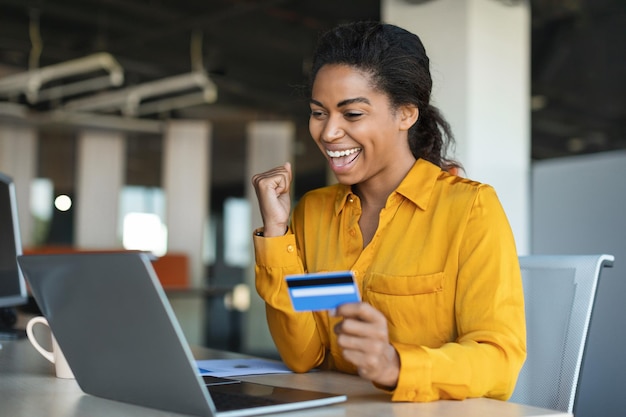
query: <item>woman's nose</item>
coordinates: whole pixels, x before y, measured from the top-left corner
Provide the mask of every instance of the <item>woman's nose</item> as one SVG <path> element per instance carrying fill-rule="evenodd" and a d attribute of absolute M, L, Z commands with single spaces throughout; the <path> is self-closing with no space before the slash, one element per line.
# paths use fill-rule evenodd
<path fill-rule="evenodd" d="M 322 132 L 321 139 L 326 142 L 331 142 L 341 138 L 346 134 L 342 127 L 339 121 L 329 118 Z"/>

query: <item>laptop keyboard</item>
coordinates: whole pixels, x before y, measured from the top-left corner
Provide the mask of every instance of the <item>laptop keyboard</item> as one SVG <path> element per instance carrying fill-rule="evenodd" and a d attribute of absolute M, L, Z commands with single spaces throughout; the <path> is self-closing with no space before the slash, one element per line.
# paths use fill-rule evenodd
<path fill-rule="evenodd" d="M 212 390 L 210 390 L 210 394 L 215 406 L 218 411 L 224 411 L 257 407 L 279 404 L 281 402 L 265 397 L 258 397 L 249 395 Z"/>

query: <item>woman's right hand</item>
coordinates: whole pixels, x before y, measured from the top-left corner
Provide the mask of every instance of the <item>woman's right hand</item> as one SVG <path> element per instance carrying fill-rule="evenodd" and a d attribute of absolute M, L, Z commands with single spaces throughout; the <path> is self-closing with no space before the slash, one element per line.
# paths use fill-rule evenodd
<path fill-rule="evenodd" d="M 289 221 L 291 201 L 290 192 L 292 177 L 291 163 L 287 162 L 282 166 L 276 167 L 270 170 L 253 176 L 252 181 L 257 197 L 262 218 L 264 225 L 264 237 L 280 236 L 284 235 L 287 229 Z"/>

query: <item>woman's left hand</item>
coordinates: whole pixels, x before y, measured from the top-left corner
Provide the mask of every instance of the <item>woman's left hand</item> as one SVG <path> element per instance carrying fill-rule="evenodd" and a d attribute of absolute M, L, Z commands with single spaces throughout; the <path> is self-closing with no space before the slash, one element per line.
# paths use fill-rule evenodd
<path fill-rule="evenodd" d="M 337 336 L 338 345 L 342 348 L 344 358 L 356 366 L 361 377 L 386 387 L 393 388 L 397 385 L 400 368 L 400 360 L 397 352 L 389 341 L 386 316 L 367 303 L 362 302 L 343 304 L 337 308 L 335 315 L 344 317 L 342 321 L 335 326 L 334 330 Z"/>

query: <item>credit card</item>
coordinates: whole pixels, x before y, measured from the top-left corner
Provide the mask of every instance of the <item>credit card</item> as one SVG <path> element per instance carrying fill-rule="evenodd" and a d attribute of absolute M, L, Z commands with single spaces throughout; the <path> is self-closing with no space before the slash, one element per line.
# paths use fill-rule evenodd
<path fill-rule="evenodd" d="M 292 303 L 295 311 L 310 311 L 329 310 L 337 308 L 341 304 L 360 301 L 360 297 L 358 289 L 356 285 L 352 271 L 337 271 L 339 272 L 298 274 L 300 275 L 288 275 L 285 277 Z"/>

